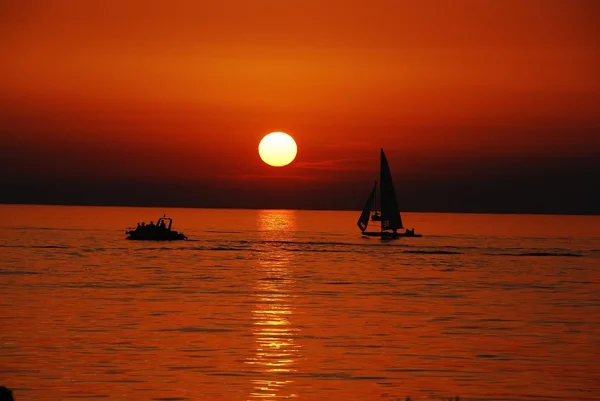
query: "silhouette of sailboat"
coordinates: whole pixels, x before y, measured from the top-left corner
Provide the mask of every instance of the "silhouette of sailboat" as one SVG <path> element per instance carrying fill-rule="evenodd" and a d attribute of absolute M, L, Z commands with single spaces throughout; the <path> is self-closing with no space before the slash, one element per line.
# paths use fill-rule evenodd
<path fill-rule="evenodd" d="M 396 195 L 388 162 L 383 149 L 381 149 L 380 158 L 381 156 L 380 169 L 380 183 L 379 188 L 380 192 L 381 214 L 380 223 L 381 221 L 381 232 L 366 232 L 376 196 L 377 188 L 376 182 L 370 194 L 358 220 L 357 225 L 364 236 L 376 236 L 384 238 L 411 237 L 421 237 L 421 234 L 415 234 L 413 229 L 398 233 L 398 230 L 404 229 L 401 216 L 397 204 Z"/>

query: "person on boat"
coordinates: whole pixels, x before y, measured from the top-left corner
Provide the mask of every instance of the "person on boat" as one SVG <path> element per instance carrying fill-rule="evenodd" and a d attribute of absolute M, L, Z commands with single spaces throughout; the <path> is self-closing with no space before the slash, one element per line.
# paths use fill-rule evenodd
<path fill-rule="evenodd" d="M 150 228 L 155 228 L 155 226 L 153 222 L 154 221 L 150 221 L 149 225 L 147 226 Z"/>
<path fill-rule="evenodd" d="M 164 220 L 162 221 L 161 221 L 160 225 L 160 229 L 164 229 L 162 230 L 166 229 L 166 224 Z"/>

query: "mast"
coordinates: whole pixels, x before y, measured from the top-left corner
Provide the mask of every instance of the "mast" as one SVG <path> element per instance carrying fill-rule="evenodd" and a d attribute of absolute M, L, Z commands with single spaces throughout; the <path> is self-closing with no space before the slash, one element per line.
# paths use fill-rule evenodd
<path fill-rule="evenodd" d="M 397 203 L 396 195 L 388 162 L 382 147 L 381 149 L 380 180 L 380 192 L 381 214 L 381 231 L 402 229 L 403 227 L 401 218 Z"/>
<path fill-rule="evenodd" d="M 373 199 L 371 207 L 372 212 L 375 212 L 377 209 L 377 188 L 377 182 L 375 179 L 374 184 L 374 190 L 373 188 L 374 194 Z"/>

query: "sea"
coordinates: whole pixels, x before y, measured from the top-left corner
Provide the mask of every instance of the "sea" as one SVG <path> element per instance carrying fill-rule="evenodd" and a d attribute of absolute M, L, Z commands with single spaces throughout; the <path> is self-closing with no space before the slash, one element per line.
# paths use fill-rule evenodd
<path fill-rule="evenodd" d="M 254 210 L 0 205 L 0 383 L 13 391 L 15 400 L 258 400 L 405 401 L 456 399 L 464 400 L 600 400 L 600 216 L 401 213 L 404 224 L 424 237 L 389 240 L 362 237 L 356 223 L 361 211 Z M 141 222 L 155 221 L 165 214 L 173 219 L 173 228 L 186 234 L 190 240 L 158 243 L 125 240 L 125 229 Z M 378 222 L 368 228 L 377 231 Z"/>

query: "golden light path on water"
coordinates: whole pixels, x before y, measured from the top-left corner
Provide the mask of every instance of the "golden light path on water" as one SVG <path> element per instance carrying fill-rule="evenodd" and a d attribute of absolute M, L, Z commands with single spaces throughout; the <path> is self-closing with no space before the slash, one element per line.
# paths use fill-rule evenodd
<path fill-rule="evenodd" d="M 296 212 L 292 210 L 279 211 L 275 210 L 265 210 L 258 213 L 257 226 L 261 240 L 261 250 L 256 267 L 259 273 L 254 288 L 256 304 L 252 312 L 253 328 L 256 344 L 255 354 L 246 363 L 253 366 L 264 375 L 262 379 L 253 379 L 253 391 L 248 398 L 252 399 L 273 400 L 283 398 L 297 397 L 298 395 L 284 388 L 294 381 L 285 378 L 287 374 L 296 372 L 295 363 L 299 355 L 300 347 L 295 340 L 298 330 L 293 324 L 293 308 L 289 302 L 292 297 L 293 281 L 290 272 L 291 253 L 282 249 L 282 241 L 289 240 L 290 236 L 296 229 Z"/>

